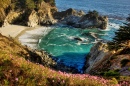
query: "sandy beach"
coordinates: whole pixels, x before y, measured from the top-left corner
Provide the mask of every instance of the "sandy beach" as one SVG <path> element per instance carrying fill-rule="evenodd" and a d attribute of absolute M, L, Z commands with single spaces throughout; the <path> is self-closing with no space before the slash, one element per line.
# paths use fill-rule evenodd
<path fill-rule="evenodd" d="M 52 27 L 36 26 L 38 27 L 31 27 L 16 25 L 9 25 L 5 27 L 1 27 L 0 29 L 0 33 L 5 36 L 10 37 L 8 36 L 12 37 L 20 42 L 21 42 L 22 45 L 26 45 L 31 48 L 33 49 L 37 49 L 38 47 L 38 45 L 37 45 L 39 41 L 39 39 L 43 38 L 41 37 L 47 34 L 48 32 L 52 30 Z"/>
<path fill-rule="evenodd" d="M 29 27 L 25 26 L 15 25 L 7 25 L 9 26 L 1 27 L 0 29 L 0 33 L 5 36 L 10 37 L 8 36 L 15 38 L 24 31 L 27 30 L 29 30 Z"/>
<path fill-rule="evenodd" d="M 5 36 L 14 38 L 14 39 L 19 41 L 19 43 L 20 41 L 22 45 L 26 45 L 34 49 L 38 47 L 36 47 L 37 45 L 37 41 L 39 40 L 38 37 L 36 37 L 33 36 L 36 35 L 32 33 L 32 34 L 27 34 L 27 31 L 32 31 L 38 28 L 40 28 L 40 26 L 35 27 L 31 27 L 16 25 L 7 25 L 9 26 L 1 27 L 0 29 L 0 33 Z M 36 43 L 32 43 L 32 40 L 34 42 L 33 40 L 34 40 L 35 37 L 35 41 L 35 42 Z M 37 33 L 39 32 L 35 31 L 33 32 L 37 32 Z M 27 36 L 29 35 L 29 37 Z"/>

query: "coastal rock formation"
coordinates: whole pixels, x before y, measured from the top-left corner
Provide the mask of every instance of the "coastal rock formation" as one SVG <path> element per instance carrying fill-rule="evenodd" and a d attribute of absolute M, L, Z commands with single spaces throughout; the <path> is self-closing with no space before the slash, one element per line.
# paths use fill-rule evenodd
<path fill-rule="evenodd" d="M 87 60 L 85 66 L 85 73 L 90 73 L 91 74 L 96 72 L 100 70 L 100 67 L 101 69 L 104 65 L 104 63 L 105 65 L 110 58 L 111 58 L 112 54 L 113 53 L 109 52 L 109 50 L 107 48 L 107 44 L 99 42 L 96 44 L 96 45 L 91 48 L 90 52 L 86 58 Z"/>
<path fill-rule="evenodd" d="M 91 11 L 86 14 L 82 11 L 79 11 L 79 12 L 75 10 L 70 8 L 71 9 L 69 9 L 65 11 L 60 12 L 56 12 L 54 15 L 54 18 L 59 19 L 60 19 L 62 23 L 73 26 L 73 27 L 80 28 L 84 28 L 82 29 L 89 28 L 95 28 L 106 29 L 107 27 L 108 22 L 108 18 L 105 16 L 99 16 L 99 15 L 97 11 Z"/>
<path fill-rule="evenodd" d="M 53 2 L 52 1 L 54 0 L 48 1 L 38 1 L 40 0 L 36 1 L 30 0 L 30 2 L 26 2 L 26 0 L 24 1 L 20 0 L 18 1 L 16 0 L 15 2 L 12 0 L 6 1 L 6 0 L 2 2 L 0 2 L 1 3 L 6 4 L 2 6 L 0 6 L 0 24 L 1 26 L 5 26 L 9 24 L 17 24 L 26 25 L 32 27 L 34 27 L 39 24 L 40 25 L 51 25 L 57 22 L 55 20 L 52 15 L 52 14 L 57 11 L 57 10 Z"/>
<path fill-rule="evenodd" d="M 38 25 L 39 21 L 39 19 L 36 11 L 34 10 L 33 10 L 30 15 L 28 19 L 27 25 L 30 27 L 34 27 Z"/>
<path fill-rule="evenodd" d="M 82 11 L 77 11 L 71 8 L 67 9 L 66 11 L 58 12 L 54 13 L 54 18 L 59 19 L 63 19 L 71 15 L 78 16 L 82 17 L 81 16 L 86 14 Z"/>
<path fill-rule="evenodd" d="M 56 21 L 53 17 L 52 15 L 53 13 L 54 12 L 58 10 L 57 9 L 53 7 L 50 6 L 44 2 L 42 2 L 39 6 L 38 14 L 39 18 L 39 23 L 42 25 L 51 25 L 55 23 L 56 23 Z M 53 12 L 52 11 L 53 9 Z"/>
<path fill-rule="evenodd" d="M 23 12 L 18 12 L 10 11 L 6 17 L 4 21 L 3 26 L 8 26 L 6 25 L 11 24 L 15 23 L 22 13 Z"/>
<path fill-rule="evenodd" d="M 39 1 L 31 0 L 28 1 L 24 0 L 14 0 L 16 1 L 10 0 L 4 0 L 6 1 L 0 2 L 2 5 L 3 3 L 4 2 L 4 5 L 2 6 L 0 6 L 0 24 L 1 26 L 5 26 L 9 24 L 15 24 L 26 25 L 30 27 L 34 27 L 38 25 L 51 25 L 56 23 L 58 23 L 56 22 L 65 24 L 70 25 L 77 28 L 97 28 L 106 29 L 108 20 L 108 18 L 103 16 L 99 16 L 97 11 L 91 11 L 87 14 L 86 14 L 82 11 L 77 11 L 71 8 L 65 11 L 59 12 L 57 12 L 57 8 L 55 6 L 54 0 L 37 0 Z"/>
<path fill-rule="evenodd" d="M 33 10 L 29 16 L 28 19 L 27 26 L 33 27 L 39 25 L 51 25 L 55 23 L 56 23 L 56 21 L 53 17 L 52 14 L 53 14 L 52 10 L 55 11 L 56 11 L 58 10 L 54 7 L 49 6 L 47 3 L 43 2 L 40 4 L 39 3 L 39 7 L 38 11 Z"/>
<path fill-rule="evenodd" d="M 119 74 L 125 76 L 129 76 L 130 74 L 129 67 L 130 69 L 130 56 L 129 52 L 130 48 L 128 48 L 128 45 L 130 44 L 127 44 L 126 43 L 127 47 L 123 47 L 118 50 L 115 51 L 115 50 L 110 51 L 108 48 L 109 47 L 108 44 L 100 42 L 99 41 L 96 45 L 91 48 L 90 52 L 87 56 L 86 58 L 86 62 L 84 67 L 85 69 L 84 68 L 84 73 L 96 74 L 100 74 L 100 72 L 103 72 L 114 71 Z"/>

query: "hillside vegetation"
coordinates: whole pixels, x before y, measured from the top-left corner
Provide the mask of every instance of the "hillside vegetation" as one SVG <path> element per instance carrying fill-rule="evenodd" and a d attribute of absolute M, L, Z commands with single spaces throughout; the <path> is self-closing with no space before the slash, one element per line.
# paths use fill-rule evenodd
<path fill-rule="evenodd" d="M 17 86 L 21 85 L 26 86 L 111 86 L 115 84 L 117 84 L 117 82 L 114 78 L 111 80 L 106 80 L 100 77 L 92 76 L 91 76 L 87 74 L 69 74 L 64 72 L 58 71 L 53 70 L 40 64 L 36 63 L 34 63 L 30 62 L 28 58 L 30 58 L 31 54 L 31 51 L 27 50 L 26 47 L 24 47 L 22 46 L 11 38 L 3 37 L 5 36 L 0 35 L 0 85 L 5 86 Z"/>

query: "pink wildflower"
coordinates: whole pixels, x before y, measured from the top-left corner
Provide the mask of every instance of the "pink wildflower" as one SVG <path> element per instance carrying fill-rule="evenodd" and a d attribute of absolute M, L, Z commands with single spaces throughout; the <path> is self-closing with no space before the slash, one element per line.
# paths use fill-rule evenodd
<path fill-rule="evenodd" d="M 54 81 L 55 80 L 51 81 L 54 82 Z"/>
<path fill-rule="evenodd" d="M 12 72 L 12 70 L 8 71 L 11 72 Z"/>
<path fill-rule="evenodd" d="M 18 78 L 15 78 L 16 81 L 18 81 Z"/>

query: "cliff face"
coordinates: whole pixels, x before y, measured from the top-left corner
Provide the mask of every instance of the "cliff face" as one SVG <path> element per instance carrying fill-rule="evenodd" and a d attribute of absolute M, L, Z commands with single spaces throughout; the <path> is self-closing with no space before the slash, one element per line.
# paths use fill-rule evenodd
<path fill-rule="evenodd" d="M 26 25 L 32 27 L 33 27 L 39 24 L 40 25 L 50 25 L 56 22 L 53 17 L 52 14 L 57 11 L 57 10 L 55 6 L 55 1 L 53 0 L 46 1 L 46 0 L 45 1 L 41 0 L 14 0 L 1 0 L 0 3 L 1 4 L 3 4 L 0 7 L 0 24 L 1 26 L 5 26 L 9 24 L 19 24 Z"/>
<path fill-rule="evenodd" d="M 85 69 L 85 73 L 94 73 L 100 70 L 100 68 L 101 70 L 104 65 L 105 65 L 112 55 L 111 51 L 110 53 L 109 50 L 107 48 L 107 44 L 99 42 L 100 43 L 98 43 L 94 46 L 92 47 L 89 54 L 86 58 L 87 60 L 86 59 Z"/>
<path fill-rule="evenodd" d="M 121 75 L 129 76 L 130 74 L 129 67 L 130 69 L 130 56 L 129 52 L 126 51 L 130 51 L 130 47 L 126 46 L 128 47 L 123 47 L 115 51 L 116 50 L 110 51 L 108 48 L 108 44 L 99 42 L 100 43 L 98 43 L 94 46 L 91 48 L 89 55 L 86 58 L 85 68 L 84 72 L 86 73 L 95 74 L 100 74 L 100 72 L 108 72 L 110 70 L 115 71 Z M 124 45 L 129 45 L 130 42 L 126 42 L 128 43 Z"/>
<path fill-rule="evenodd" d="M 82 29 L 89 28 L 95 28 L 106 29 L 107 27 L 108 22 L 108 18 L 105 16 L 99 16 L 98 12 L 96 11 L 91 11 L 86 14 L 82 11 L 77 11 L 71 8 L 65 11 L 60 12 L 56 12 L 54 15 L 55 18 L 61 20 L 59 21 L 65 24 L 70 25 L 77 28 L 84 28 Z"/>

